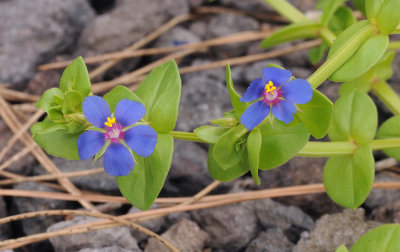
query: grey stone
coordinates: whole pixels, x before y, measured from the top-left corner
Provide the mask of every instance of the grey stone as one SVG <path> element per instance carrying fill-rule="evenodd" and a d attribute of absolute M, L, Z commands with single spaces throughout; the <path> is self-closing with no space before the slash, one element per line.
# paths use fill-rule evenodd
<path fill-rule="evenodd" d="M 190 142 L 176 140 L 174 148 L 175 149 L 171 168 L 167 178 L 169 185 L 176 188 L 174 191 L 178 192 L 180 196 L 187 196 L 192 195 L 198 192 L 213 181 L 213 180 L 209 174 L 207 167 L 207 151 L 202 148 L 197 144 Z"/>
<path fill-rule="evenodd" d="M 291 67 L 291 68 L 287 70 L 289 70 L 291 71 L 293 76 L 297 78 L 303 79 L 307 79 L 312 73 L 313 72 L 309 69 L 301 67 Z"/>
<path fill-rule="evenodd" d="M 118 194 L 119 192 L 118 186 L 116 182 L 115 177 L 109 175 L 103 171 L 103 172 L 85 176 L 74 177 L 70 179 L 77 187 L 81 189 L 106 193 Z M 53 158 L 54 164 L 58 167 L 60 171 L 64 173 L 68 172 L 83 171 L 103 167 L 103 160 L 102 158 L 95 162 L 91 159 L 85 160 L 68 160 L 60 158 Z M 34 169 L 36 173 L 40 174 L 44 172 L 40 166 Z"/>
<path fill-rule="evenodd" d="M 182 219 L 182 220 L 169 228 L 162 236 L 164 238 L 177 248 L 179 251 L 192 252 L 201 252 L 205 244 L 209 237 L 207 233 L 200 229 L 196 223 L 192 221 L 186 219 Z M 167 252 L 170 250 L 161 243 L 161 242 L 154 238 L 150 238 L 148 243 L 145 248 L 145 252 L 151 252 L 155 251 L 160 252 Z"/>
<path fill-rule="evenodd" d="M 220 0 L 220 2 L 224 5 L 231 7 L 234 7 L 238 9 L 250 11 L 258 11 L 262 12 L 263 11 L 271 11 L 273 10 L 266 2 L 258 0 L 249 0 L 245 1 L 237 0 Z"/>
<path fill-rule="evenodd" d="M 120 0 L 112 11 L 99 16 L 90 23 L 83 32 L 79 42 L 79 51 L 89 51 L 93 53 L 101 53 L 114 51 L 123 49 L 152 31 L 160 26 L 174 16 L 182 14 L 188 13 L 189 9 L 189 3 L 185 0 L 137 0 L 133 1 L 129 0 Z"/>
<path fill-rule="evenodd" d="M 279 60 L 281 60 L 286 68 L 289 68 L 293 66 L 301 67 L 305 67 L 310 65 L 310 63 L 307 50 L 302 50 L 298 51 L 283 55 L 279 57 Z M 276 46 L 275 48 L 277 49 L 281 49 L 286 48 L 290 45 L 294 45 L 294 43 L 287 43 L 285 44 Z"/>
<path fill-rule="evenodd" d="M 159 218 L 152 219 L 141 222 L 140 221 L 140 225 L 156 233 L 159 233 L 166 224 L 166 217 L 161 217 Z M 148 235 L 145 234 L 135 229 L 131 229 L 131 234 L 139 243 L 148 238 Z M 135 213 L 142 212 L 141 210 L 135 207 L 132 207 L 129 211 L 128 213 Z M 155 202 L 150 208 L 151 209 L 155 209 L 160 207 L 156 203 Z"/>
<path fill-rule="evenodd" d="M 172 47 L 177 45 L 175 44 L 181 44 L 179 43 L 188 44 L 198 42 L 201 40 L 200 38 L 189 30 L 184 28 L 180 26 L 177 26 L 172 29 L 168 32 L 162 35 L 156 42 L 154 46 L 155 47 Z"/>
<path fill-rule="evenodd" d="M 309 233 L 308 232 L 304 232 L 301 239 L 295 247 L 294 246 L 293 252 L 301 252 L 305 251 L 310 252 L 327 252 L 333 251 L 342 244 L 346 244 L 346 247 L 350 247 L 367 231 L 379 225 L 379 223 L 365 221 L 365 212 L 362 208 L 354 210 L 350 209 L 346 209 L 341 213 L 323 216 L 317 220 L 314 230 Z"/>
<path fill-rule="evenodd" d="M 138 249 L 140 248 L 136 249 L 132 250 L 133 249 L 126 249 L 121 247 L 115 246 L 110 246 L 112 247 L 96 248 L 87 248 L 79 250 L 79 252 L 139 252 L 143 250 Z"/>
<path fill-rule="evenodd" d="M 258 229 L 257 222 L 257 218 L 255 215 L 254 206 L 253 202 L 246 202 L 238 204 L 194 211 L 191 213 L 193 218 L 210 236 L 210 240 L 209 244 L 212 248 L 223 249 L 226 251 L 239 251 L 245 247 L 257 234 Z"/>
<path fill-rule="evenodd" d="M 0 225 L 0 240 L 5 240 L 9 238 L 10 231 L 9 227 L 10 228 L 8 223 Z M 6 205 L 6 204 L 1 196 L 0 199 L 0 218 L 2 218 L 8 216 Z"/>
<path fill-rule="evenodd" d="M 140 251 L 138 248 L 137 242 L 130 234 L 128 227 L 116 227 L 118 228 L 105 229 L 93 231 L 91 232 L 73 235 L 54 237 L 50 238 L 50 242 L 51 242 L 56 252 L 76 251 L 85 248 L 100 248 L 112 246 L 118 246 L 129 250 L 136 251 Z M 47 229 L 48 232 L 50 232 L 77 225 L 93 222 L 100 219 L 86 216 L 79 216 L 67 221 L 64 221 L 54 224 Z"/>
<path fill-rule="evenodd" d="M 313 229 L 314 222 L 311 217 L 306 214 L 298 208 L 293 206 L 286 206 L 278 202 L 276 202 L 270 199 L 263 200 L 259 200 L 255 202 L 255 211 L 261 225 L 265 228 L 278 227 L 284 230 L 289 229 L 292 225 L 297 226 L 309 230 Z"/>
<path fill-rule="evenodd" d="M 249 246 L 247 247 L 246 252 L 291 252 L 293 245 L 286 237 L 281 229 L 277 228 L 269 229 L 265 232 L 260 233 L 257 238 L 250 242 Z"/>
<path fill-rule="evenodd" d="M 181 103 L 179 107 L 179 111 L 177 125 L 177 130 L 190 131 L 200 126 L 207 124 L 210 120 L 222 117 L 224 112 L 232 109 L 228 92 L 225 84 L 225 80 L 222 80 L 219 74 L 214 75 L 213 71 L 205 72 L 194 74 L 184 76 L 182 90 Z M 224 73 L 222 70 L 222 78 L 224 78 Z"/>
<path fill-rule="evenodd" d="M 266 68 L 269 64 L 273 64 L 281 66 L 283 66 L 283 64 L 281 61 L 273 59 L 274 60 L 269 60 L 259 61 L 252 64 L 247 67 L 246 67 L 244 75 L 246 81 L 248 86 L 253 80 L 254 80 L 258 78 L 262 78 L 262 73 L 264 68 Z"/>
<path fill-rule="evenodd" d="M 197 36 L 203 39 L 206 37 L 207 31 L 207 23 L 201 20 L 197 21 L 193 21 L 189 26 L 190 31 Z"/>
<path fill-rule="evenodd" d="M 206 38 L 212 38 L 224 36 L 240 32 L 254 30 L 259 30 L 260 26 L 258 22 L 254 19 L 250 17 L 241 15 L 233 14 L 221 14 L 212 18 L 208 24 Z M 213 47 L 212 50 L 216 53 L 221 56 L 229 55 L 231 57 L 239 56 L 245 54 L 250 43 L 237 43 L 233 44 L 229 44 L 222 46 Z"/>
<path fill-rule="evenodd" d="M 38 0 L 34 1 L 16 0 L 11 1 L 0 1 L 0 44 L 0 82 L 22 82 L 31 78 L 35 72 L 35 67 L 40 63 L 63 51 L 72 47 L 83 28 L 94 15 L 93 11 L 86 0 L 72 0 L 68 1 L 60 0 Z"/>
<path fill-rule="evenodd" d="M 65 201 L 55 200 L 51 199 L 35 198 L 17 197 L 13 198 L 15 206 L 20 213 L 48 210 L 65 209 L 67 205 Z M 29 235 L 46 232 L 47 227 L 63 219 L 61 216 L 45 216 L 47 217 L 29 218 L 25 219 L 21 221 L 24 232 L 27 235 Z M 58 192 L 58 191 L 43 185 L 38 184 L 34 182 L 26 182 L 18 184 L 13 188 L 16 190 L 39 191 L 42 192 Z"/>
<path fill-rule="evenodd" d="M 393 201 L 388 203 L 380 207 L 373 210 L 371 215 L 370 217 L 372 220 L 387 223 L 400 223 L 400 200 L 395 200 Z"/>
<path fill-rule="evenodd" d="M 375 208 L 386 204 L 392 201 L 400 198 L 400 191 L 398 190 L 393 190 L 389 191 L 386 189 L 375 189 L 370 192 L 365 202 L 365 205 L 370 208 Z M 388 175 L 384 173 L 378 173 L 375 177 L 375 182 L 385 182 L 396 181 L 400 181 L 398 177 Z"/>

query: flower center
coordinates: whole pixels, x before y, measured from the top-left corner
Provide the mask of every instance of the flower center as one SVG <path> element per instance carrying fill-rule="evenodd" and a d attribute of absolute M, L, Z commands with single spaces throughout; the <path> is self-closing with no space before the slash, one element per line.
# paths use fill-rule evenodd
<path fill-rule="evenodd" d="M 265 85 L 264 91 L 263 94 L 264 99 L 263 100 L 267 105 L 274 104 L 275 104 L 279 101 L 279 97 L 281 97 L 281 91 L 275 87 L 272 81 L 269 81 L 269 83 Z"/>
<path fill-rule="evenodd" d="M 106 140 L 111 139 L 111 142 L 118 142 L 118 139 L 122 139 L 124 134 L 125 133 L 121 131 L 122 127 L 121 125 L 117 123 L 115 118 L 112 118 L 108 117 L 107 120 L 108 121 L 104 123 L 106 126 L 106 133 L 104 133 Z"/>

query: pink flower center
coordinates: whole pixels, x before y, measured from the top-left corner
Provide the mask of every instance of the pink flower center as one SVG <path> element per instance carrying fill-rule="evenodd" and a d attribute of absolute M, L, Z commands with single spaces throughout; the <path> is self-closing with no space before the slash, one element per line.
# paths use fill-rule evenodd
<path fill-rule="evenodd" d="M 107 122 L 103 123 L 106 125 L 105 130 L 106 128 L 106 133 L 104 133 L 106 141 L 110 139 L 111 141 L 111 143 L 118 142 L 119 139 L 123 139 L 124 134 L 125 133 L 121 131 L 122 127 L 121 125 L 116 122 L 115 118 L 112 118 L 112 119 L 108 117 L 107 120 Z"/>
<path fill-rule="evenodd" d="M 272 81 L 269 81 L 268 85 L 267 83 L 262 94 L 263 100 L 268 106 L 272 103 L 273 105 L 277 103 L 281 100 L 282 94 L 281 90 L 275 87 Z"/>

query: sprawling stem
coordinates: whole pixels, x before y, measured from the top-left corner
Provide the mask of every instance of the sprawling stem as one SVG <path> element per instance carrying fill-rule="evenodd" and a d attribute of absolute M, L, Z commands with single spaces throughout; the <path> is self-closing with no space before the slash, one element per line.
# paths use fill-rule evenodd
<path fill-rule="evenodd" d="M 172 131 L 168 133 L 174 137 L 174 138 L 184 140 L 195 142 L 198 142 L 207 143 L 207 142 L 201 139 L 195 134 L 191 132 L 190 132 Z"/>
<path fill-rule="evenodd" d="M 391 41 L 389 44 L 388 49 L 398 49 L 396 50 L 400 49 L 400 41 Z"/>
<path fill-rule="evenodd" d="M 394 90 L 389 86 L 387 82 L 383 81 L 379 81 L 379 82 L 373 84 L 372 86 L 372 90 L 375 95 L 385 104 L 394 115 L 400 115 L 400 98 Z"/>
<path fill-rule="evenodd" d="M 275 10 L 281 15 L 288 19 L 290 21 L 294 23 L 305 21 L 309 20 L 308 19 L 304 14 L 288 2 L 285 0 L 263 0 L 267 3 Z"/>
<path fill-rule="evenodd" d="M 317 88 L 321 84 L 341 66 L 348 60 L 361 45 L 364 41 L 377 32 L 375 27 L 372 25 L 368 25 L 364 27 L 354 35 L 335 53 L 316 71 L 307 79 L 313 88 Z"/>

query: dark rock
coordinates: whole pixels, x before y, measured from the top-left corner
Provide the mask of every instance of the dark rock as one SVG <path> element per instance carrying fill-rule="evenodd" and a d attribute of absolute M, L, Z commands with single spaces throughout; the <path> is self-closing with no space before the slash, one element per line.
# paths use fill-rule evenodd
<path fill-rule="evenodd" d="M 155 0 L 151 1 L 145 0 L 137 0 L 133 1 L 127 0 L 119 0 L 113 10 L 100 16 L 93 20 L 84 30 L 79 42 L 79 51 L 95 53 L 104 53 L 123 49 L 142 38 L 146 35 L 160 26 L 174 16 L 187 13 L 189 10 L 189 6 L 186 0 Z"/>
<path fill-rule="evenodd" d="M 33 77 L 28 84 L 26 91 L 31 94 L 41 95 L 48 89 L 54 87 L 58 87 L 59 85 L 60 80 L 61 76 L 61 72 L 59 71 L 54 70 L 52 71 L 45 71 L 37 72 Z"/>
<path fill-rule="evenodd" d="M 161 217 L 159 218 L 152 219 L 141 222 L 140 221 L 140 225 L 156 233 L 159 233 L 166 224 L 166 217 Z M 138 242 L 139 243 L 148 238 L 148 235 L 145 234 L 135 229 L 131 229 L 131 234 Z M 129 211 L 128 213 L 135 213 L 142 212 L 141 210 L 135 207 L 132 207 Z M 155 202 L 150 208 L 151 209 L 155 209 L 160 207 L 156 203 Z"/>
<path fill-rule="evenodd" d="M 302 67 L 310 66 L 310 63 L 307 50 L 301 50 L 299 51 L 298 51 L 283 55 L 279 57 L 279 58 L 283 63 L 286 68 L 289 68 L 293 66 Z M 276 46 L 275 49 L 281 49 L 286 48 L 291 45 L 293 45 L 296 43 L 287 43 L 285 44 Z"/>
<path fill-rule="evenodd" d="M 222 117 L 224 113 L 232 108 L 228 92 L 226 88 L 224 77 L 224 71 L 220 69 L 215 69 L 217 70 L 185 75 L 183 79 L 181 102 L 179 109 L 179 114 L 177 124 L 177 130 L 190 131 L 200 126 L 207 124 L 210 120 Z M 215 74 L 218 70 L 221 74 Z"/>
<path fill-rule="evenodd" d="M 4 224 L 0 225 L 0 240 L 5 240 L 9 238 L 10 234 L 10 228 L 8 223 L 6 224 Z M 0 218 L 2 218 L 8 216 L 6 205 L 6 204 L 1 196 L 0 199 Z"/>
<path fill-rule="evenodd" d="M 202 228 L 210 235 L 210 240 L 209 244 L 212 248 L 221 249 L 228 251 L 239 251 L 247 245 L 257 234 L 258 229 L 257 224 L 257 218 L 255 215 L 254 206 L 254 202 L 246 202 L 238 204 L 194 211 L 191 213 L 193 218 L 199 225 Z"/>
<path fill-rule="evenodd" d="M 197 21 L 193 21 L 189 26 L 190 31 L 197 36 L 202 39 L 203 39 L 206 37 L 207 31 L 207 23 L 201 20 Z"/>
<path fill-rule="evenodd" d="M 137 244 L 136 240 L 131 236 L 128 227 L 116 227 L 118 228 L 105 229 L 93 231 L 91 232 L 73 235 L 54 237 L 50 238 L 50 242 L 51 242 L 56 252 L 76 251 L 85 248 L 100 248 L 112 246 L 118 246 L 133 251 L 140 251 Z M 86 216 L 80 216 L 72 219 L 68 221 L 65 221 L 54 224 L 47 229 L 48 232 L 50 232 L 77 225 L 93 222 L 99 219 L 95 218 Z"/>
<path fill-rule="evenodd" d="M 329 98 L 333 103 L 339 98 L 338 90 L 341 85 L 341 83 L 332 82 L 328 80 L 327 80 L 318 88 L 318 92 L 319 91 Z"/>
<path fill-rule="evenodd" d="M 290 161 L 283 165 L 274 169 L 260 172 L 261 187 L 265 189 L 268 188 L 274 188 L 317 183 L 321 183 L 322 181 L 323 168 L 326 160 L 325 158 L 316 158 L 294 157 Z M 301 208 L 303 211 L 312 216 L 319 216 L 326 213 L 332 213 L 341 211 L 343 208 L 337 205 L 325 194 L 309 194 L 305 195 L 300 195 L 292 197 L 287 197 L 277 198 L 276 200 L 286 205 L 292 205 Z"/>
<path fill-rule="evenodd" d="M 246 252 L 291 252 L 293 245 L 286 237 L 281 229 L 277 228 L 272 228 L 274 229 L 269 229 L 265 232 L 260 233 L 257 238 L 250 242 L 249 246 L 247 247 Z"/>
<path fill-rule="evenodd" d="M 283 230 L 289 229 L 292 226 L 297 226 L 302 228 L 306 230 L 310 230 L 314 227 L 314 222 L 311 217 L 306 214 L 298 208 L 293 206 L 286 206 L 278 202 L 276 202 L 270 199 L 263 200 L 259 200 L 255 202 L 255 211 L 261 225 L 265 228 L 278 227 Z"/>
<path fill-rule="evenodd" d="M 48 0 L 39 0 L 33 1 L 15 0 L 13 1 L 1 1 L 0 4 L 0 36 L 0 82 L 22 82 L 31 78 L 35 72 L 36 65 L 49 59 L 59 53 L 71 48 L 74 44 L 80 32 L 83 28 L 94 15 L 93 9 L 89 6 L 86 0 L 73 0 L 69 1 L 59 0 L 53 0 L 50 5 Z"/>
<path fill-rule="evenodd" d="M 221 14 L 216 16 L 211 19 L 208 25 L 206 37 L 208 38 L 212 38 L 224 36 L 240 32 L 254 30 L 259 30 L 260 26 L 258 22 L 254 19 L 250 17 L 241 15 L 233 14 Z M 221 56 L 229 55 L 229 57 L 233 57 L 242 55 L 246 53 L 248 45 L 252 43 L 237 43 L 233 44 L 229 44 L 222 46 L 213 47 L 211 50 Z"/>
<path fill-rule="evenodd" d="M 112 247 L 96 248 L 88 248 L 79 250 L 79 252 L 139 252 L 143 251 L 139 249 L 140 248 L 136 249 L 132 250 L 133 249 L 126 249 L 121 247 L 115 246 L 110 246 Z"/>
<path fill-rule="evenodd" d="M 380 207 L 373 210 L 370 219 L 381 222 L 386 223 L 400 223 L 400 200 L 395 200 L 393 201 L 388 203 Z"/>
<path fill-rule="evenodd" d="M 12 164 L 6 168 L 6 170 L 17 174 L 24 175 L 31 173 L 32 169 L 30 165 L 34 160 L 33 156 L 28 154 L 22 158 Z M 13 135 L 13 134 L 10 130 L 7 125 L 4 121 L 0 119 L 0 149 L 3 149 L 5 145 L 6 146 L 8 141 Z M 18 141 L 18 142 L 13 145 L 3 159 L 2 162 L 9 159 L 14 155 L 23 149 L 25 146 Z"/>
<path fill-rule="evenodd" d="M 209 238 L 208 234 L 199 228 L 196 223 L 186 219 L 182 219 L 182 220 L 169 228 L 162 236 L 164 238 L 177 248 L 179 251 L 192 252 L 201 252 L 206 242 Z M 167 252 L 170 250 L 161 243 L 161 242 L 154 238 L 150 238 L 148 243 L 145 249 L 146 252 L 151 252 L 155 251 L 160 252 Z"/>
<path fill-rule="evenodd" d="M 177 26 L 161 36 L 156 42 L 154 46 L 155 47 L 173 47 L 177 45 L 184 44 L 188 44 L 198 42 L 201 40 L 200 38 L 189 30 L 186 29 L 180 26 Z"/>
<path fill-rule="evenodd" d="M 351 210 L 353 209 L 346 209 L 341 213 L 329 215 L 325 215 L 318 219 L 314 230 L 309 233 L 308 232 L 304 232 L 301 239 L 295 247 L 294 246 L 293 252 L 301 252 L 305 251 L 310 252 L 327 252 L 333 251 L 342 244 L 346 244 L 346 247 L 350 247 L 366 232 L 379 225 L 379 223 L 373 222 L 365 221 L 365 213 L 363 209 Z"/>
<path fill-rule="evenodd" d="M 234 7 L 238 9 L 250 11 L 259 11 L 261 12 L 266 11 L 270 11 L 274 10 L 264 1 L 254 0 L 241 1 L 233 0 L 220 0 L 220 2 L 224 5 L 231 7 Z"/>
<path fill-rule="evenodd" d="M 364 204 L 368 207 L 370 208 L 374 208 L 385 205 L 386 204 L 394 200 L 396 200 L 400 198 L 400 191 L 398 190 L 390 190 L 390 191 L 386 189 L 375 189 L 370 192 Z M 384 173 L 378 173 L 375 177 L 375 182 L 385 182 L 396 181 L 400 181 L 398 177 L 388 175 Z"/>
<path fill-rule="evenodd" d="M 391 78 L 391 80 L 395 83 L 399 83 L 400 81 L 400 55 L 397 53 L 393 61 L 392 66 L 393 74 Z"/>
<path fill-rule="evenodd" d="M 178 191 L 180 196 L 188 196 L 197 193 L 213 181 L 213 180 L 209 174 L 207 167 L 207 151 L 196 144 L 191 142 L 177 140 L 175 143 L 175 150 L 171 168 L 167 178 L 169 185 L 177 188 L 173 191 Z"/>
<path fill-rule="evenodd" d="M 19 213 L 23 213 L 30 212 L 47 210 L 64 209 L 66 208 L 66 202 L 64 201 L 50 199 L 36 198 L 15 197 L 13 198 L 15 206 Z M 63 219 L 61 216 L 45 216 L 47 217 L 29 218 L 25 219 L 21 221 L 24 233 L 28 235 L 36 234 L 45 232 L 48 227 L 53 224 Z M 13 188 L 16 190 L 38 191 L 45 192 L 58 192 L 58 191 L 48 187 L 32 182 L 26 182 L 18 184 Z"/>
<path fill-rule="evenodd" d="M 74 177 L 70 180 L 79 188 L 84 190 L 88 190 L 106 193 L 119 194 L 118 186 L 116 182 L 115 177 L 109 175 L 103 171 L 103 172 L 90 175 L 86 176 Z M 68 160 L 60 158 L 53 158 L 54 164 L 58 167 L 61 172 L 66 173 L 66 172 L 85 171 L 91 169 L 99 168 L 103 167 L 103 162 L 102 158 L 95 162 L 91 159 L 87 160 Z M 44 172 L 38 167 L 34 169 L 36 173 L 42 174 Z"/>
<path fill-rule="evenodd" d="M 313 72 L 309 69 L 300 67 L 291 67 L 291 68 L 287 70 L 289 70 L 291 71 L 293 76 L 297 78 L 303 79 L 307 79 L 312 73 Z"/>

